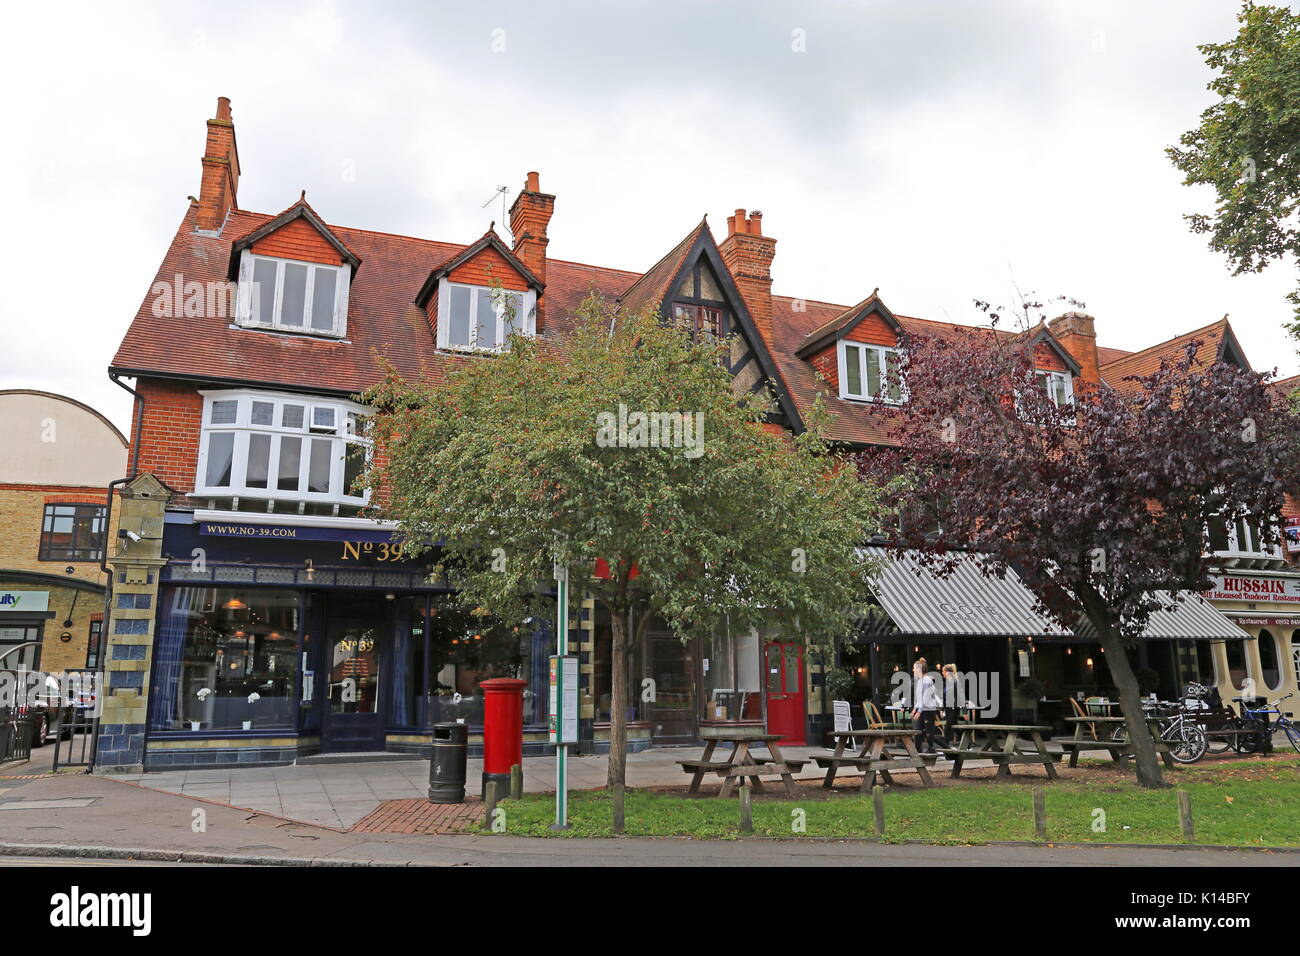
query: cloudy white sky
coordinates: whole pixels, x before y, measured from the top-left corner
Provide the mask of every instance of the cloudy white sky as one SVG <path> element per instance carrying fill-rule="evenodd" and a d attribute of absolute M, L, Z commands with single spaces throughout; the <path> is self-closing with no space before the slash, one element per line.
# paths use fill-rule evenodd
<path fill-rule="evenodd" d="M 1180 217 L 1209 205 L 1210 195 L 1185 187 L 1163 152 L 1212 100 L 1196 43 L 1231 37 L 1237 4 L 1228 0 L 751 3 L 707 1 L 411 3 L 25 4 L 9 9 L 0 42 L 0 81 L 7 93 L 0 167 L 7 227 L 0 238 L 10 284 L 0 303 L 5 342 L 0 387 L 34 387 L 70 394 L 129 426 L 130 397 L 107 381 L 106 368 L 198 183 L 205 126 L 219 94 L 231 97 L 243 169 L 240 207 L 279 212 L 305 188 L 314 207 L 334 224 L 468 242 L 501 217 L 500 204 L 482 205 L 502 183 L 516 191 L 531 168 L 557 197 L 549 251 L 556 257 L 639 270 L 651 265 L 706 212 L 719 239 L 734 208 L 763 209 L 765 232 L 778 238 L 776 292 L 850 304 L 877 287 L 895 312 L 975 323 L 972 298 L 1006 300 L 1012 286 L 1080 298 L 1096 317 L 1101 344 L 1134 350 L 1228 315 L 1254 367 L 1297 372 L 1297 349 L 1281 330 L 1295 266 L 1280 263 L 1262 275 L 1234 277 Z"/>

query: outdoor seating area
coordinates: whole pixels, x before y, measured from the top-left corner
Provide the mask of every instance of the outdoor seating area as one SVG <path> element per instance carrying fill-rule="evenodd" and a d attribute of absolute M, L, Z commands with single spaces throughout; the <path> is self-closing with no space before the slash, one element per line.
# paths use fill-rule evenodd
<path fill-rule="evenodd" d="M 699 759 L 680 759 L 676 761 L 692 778 L 688 793 L 693 795 L 698 793 L 704 777 L 711 774 L 721 778 L 722 784 L 718 796 L 722 798 L 729 797 L 739 782 L 747 781 L 755 792 L 764 792 L 763 777 L 779 777 L 787 795 L 794 796 L 797 792 L 792 775 L 800 772 L 807 761 L 784 756 L 778 743 L 780 735 L 747 732 L 749 727 L 709 735 L 703 754 Z M 720 743 L 731 746 L 725 759 L 712 759 Z M 752 753 L 755 745 L 764 747 L 769 752 L 766 757 Z"/>

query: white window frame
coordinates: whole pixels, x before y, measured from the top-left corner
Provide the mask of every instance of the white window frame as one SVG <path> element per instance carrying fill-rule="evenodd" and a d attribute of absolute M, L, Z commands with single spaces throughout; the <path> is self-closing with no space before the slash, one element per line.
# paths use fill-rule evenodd
<path fill-rule="evenodd" d="M 1073 383 L 1073 376 L 1067 371 L 1063 371 L 1040 369 L 1035 369 L 1035 377 L 1042 377 L 1042 383 L 1050 400 L 1052 395 L 1051 382 L 1058 381 L 1063 383 L 1066 400 L 1066 404 L 1074 404 Z"/>
<path fill-rule="evenodd" d="M 337 266 L 301 260 L 257 255 L 246 249 L 241 254 L 238 288 L 236 322 L 242 327 L 271 330 L 323 337 L 342 338 L 346 336 L 351 271 L 347 265 Z M 303 322 L 301 326 L 285 325 L 280 322 L 284 282 L 284 271 L 287 264 L 301 265 L 309 269 L 304 302 Z M 258 260 L 276 263 L 276 283 L 272 293 L 275 297 L 271 324 L 259 322 L 253 310 L 253 286 L 254 266 Z M 328 330 L 317 329 L 311 326 L 315 279 L 314 270 L 329 270 L 336 273 L 335 294 L 332 312 L 332 327 Z"/>
<path fill-rule="evenodd" d="M 1246 558 L 1284 561 L 1285 557 L 1280 538 L 1269 544 L 1264 543 L 1270 532 L 1276 536 L 1277 528 L 1268 529 L 1258 524 L 1242 518 L 1230 523 L 1225 522 L 1227 545 L 1226 550 L 1212 552 L 1217 556 L 1225 558 Z M 1259 543 L 1257 548 L 1250 549 L 1252 533 L 1255 540 Z M 1244 532 L 1246 540 L 1242 541 Z"/>
<path fill-rule="evenodd" d="M 454 351 L 499 353 L 507 347 L 504 325 L 505 308 L 502 303 L 492 302 L 496 320 L 496 336 L 501 345 L 479 346 L 474 340 L 477 336 L 477 296 L 492 294 L 492 287 L 453 282 L 445 277 L 439 281 L 437 328 L 437 344 L 439 348 Z M 451 291 L 453 287 L 471 289 L 471 312 L 469 326 L 472 344 L 454 344 L 450 342 Z M 503 289 L 503 293 L 520 295 L 522 299 L 520 314 L 515 316 L 515 327 L 528 336 L 535 336 L 536 306 L 536 293 L 532 288 L 525 290 Z"/>
<path fill-rule="evenodd" d="M 344 494 L 345 454 L 354 446 L 365 447 L 368 462 L 372 444 L 367 438 L 353 434 L 348 415 L 366 416 L 370 410 L 354 402 L 296 394 L 243 389 L 200 392 L 204 399 L 194 497 L 251 499 L 259 501 L 326 503 L 354 507 L 369 504 L 369 490 L 360 495 Z M 234 433 L 230 486 L 208 486 L 206 482 L 211 435 Z M 281 440 L 286 437 L 302 439 L 297 490 L 283 490 L 276 488 Z M 252 435 L 268 435 L 271 439 L 267 467 L 267 488 L 247 486 L 248 449 Z M 312 442 L 319 440 L 332 443 L 328 492 L 307 492 Z M 212 405 L 220 401 L 237 401 L 236 422 L 229 424 L 210 424 Z M 255 425 L 250 422 L 253 402 L 267 402 L 274 405 L 272 425 Z M 320 407 L 334 410 L 335 426 L 332 433 L 312 428 L 314 413 Z M 303 421 L 300 427 L 285 427 L 281 424 L 284 405 L 303 406 Z"/>
<path fill-rule="evenodd" d="M 895 353 L 901 362 L 904 350 L 900 348 L 846 340 L 840 340 L 837 344 L 837 357 L 840 388 L 839 393 L 842 399 L 854 401 L 882 401 L 886 403 L 900 405 L 908 401 L 908 391 L 905 382 L 900 382 L 900 395 L 896 400 L 885 395 L 870 395 L 868 368 L 868 354 L 872 353 L 880 371 L 880 380 L 882 388 L 887 381 L 886 376 L 888 356 Z M 848 380 L 848 354 L 846 350 L 851 347 L 862 350 L 858 356 L 860 379 L 864 391 L 858 395 L 849 391 Z"/>

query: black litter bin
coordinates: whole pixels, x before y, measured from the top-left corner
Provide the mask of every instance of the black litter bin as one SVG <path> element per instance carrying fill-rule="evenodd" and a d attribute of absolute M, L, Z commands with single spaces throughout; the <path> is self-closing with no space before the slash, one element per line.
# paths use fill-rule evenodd
<path fill-rule="evenodd" d="M 465 792 L 467 749 L 467 724 L 455 722 L 434 724 L 428 798 L 432 804 L 464 803 Z"/>

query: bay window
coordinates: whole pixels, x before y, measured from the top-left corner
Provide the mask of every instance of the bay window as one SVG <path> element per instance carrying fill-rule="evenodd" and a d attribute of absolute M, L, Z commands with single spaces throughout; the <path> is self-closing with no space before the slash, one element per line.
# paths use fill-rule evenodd
<path fill-rule="evenodd" d="M 466 351 L 500 351 L 506 348 L 511 334 L 517 332 L 527 335 L 535 334 L 536 293 L 532 291 L 513 291 L 455 283 L 443 278 L 439 289 L 437 335 L 439 348 Z"/>
<path fill-rule="evenodd" d="M 838 347 L 840 397 L 848 399 L 867 400 L 878 399 L 892 403 L 901 403 L 906 400 L 906 390 L 901 379 L 901 362 L 902 354 L 901 349 L 840 340 Z"/>
<path fill-rule="evenodd" d="M 369 499 L 367 493 L 352 486 L 365 468 L 370 443 L 364 433 L 365 407 L 345 401 L 250 391 L 206 392 L 195 495 L 343 504 L 360 507 Z"/>
<path fill-rule="evenodd" d="M 241 257 L 237 312 L 239 324 L 250 327 L 341 337 L 345 334 L 350 271 L 347 267 L 261 256 L 245 250 Z"/>

